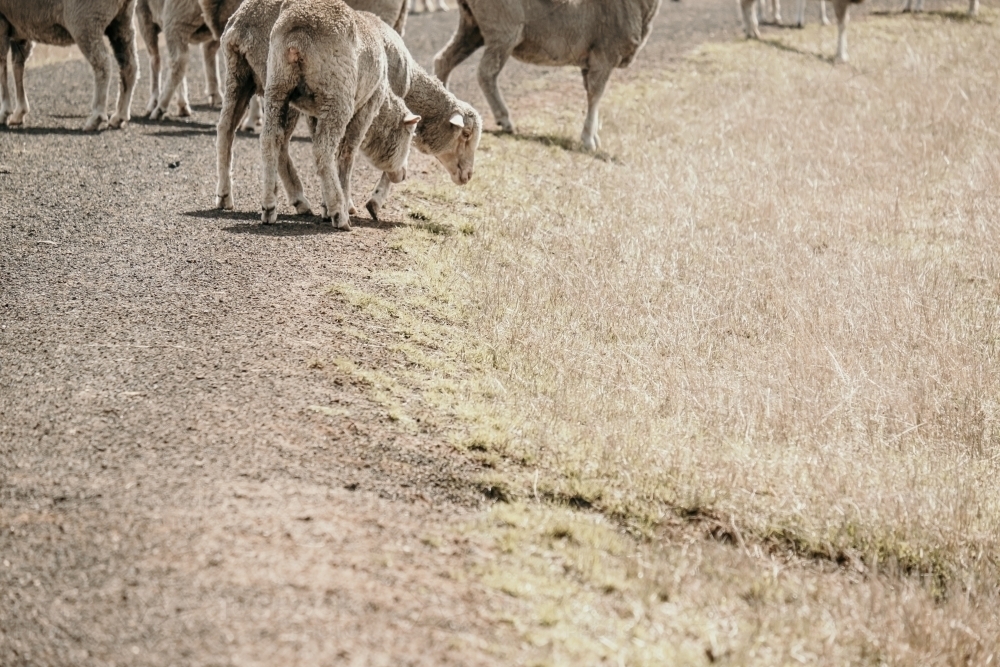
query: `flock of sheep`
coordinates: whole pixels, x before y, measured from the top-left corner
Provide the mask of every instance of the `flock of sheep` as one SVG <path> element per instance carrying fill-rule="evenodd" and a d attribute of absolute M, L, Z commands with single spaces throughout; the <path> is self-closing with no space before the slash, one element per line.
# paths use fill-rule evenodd
<path fill-rule="evenodd" d="M 496 81 L 510 56 L 531 64 L 580 66 L 589 103 L 581 139 L 586 150 L 598 148 L 598 105 L 612 70 L 629 65 L 647 38 L 662 0 L 458 0 L 459 24 L 454 36 L 435 58 L 435 78 L 418 66 L 402 42 L 407 12 L 415 9 L 415 0 L 15 0 L 0 0 L 0 124 L 21 125 L 29 108 L 23 85 L 24 66 L 35 42 L 62 45 L 76 44 L 95 72 L 94 97 L 84 131 L 126 124 L 139 71 L 134 31 L 136 23 L 149 53 L 151 72 L 147 115 L 154 120 L 165 117 L 176 94 L 178 115 L 190 115 L 185 76 L 190 44 L 202 44 L 210 104 L 219 106 L 217 207 L 232 208 L 231 169 L 233 140 L 238 124 L 247 130 L 261 124 L 263 176 L 262 221 L 274 223 L 279 179 L 291 204 L 300 215 L 312 211 L 288 152 L 289 140 L 301 115 L 307 120 L 322 188 L 322 218 L 346 229 L 354 209 L 349 181 L 358 152 L 384 173 L 366 208 L 375 219 L 392 185 L 404 179 L 410 145 L 436 157 L 460 186 L 471 180 L 482 119 L 472 106 L 455 98 L 445 87 L 453 69 L 482 46 L 484 50 L 478 71 L 479 83 L 497 122 L 506 132 L 515 130 Z M 838 21 L 837 61 L 847 61 L 846 32 L 849 5 L 862 0 L 832 0 Z M 105 35 L 119 66 L 120 88 L 116 111 L 107 117 L 107 99 L 111 69 Z M 747 37 L 759 38 L 757 0 L 740 0 Z M 170 72 L 161 77 L 160 32 L 165 36 Z M 12 55 L 15 90 L 13 104 L 7 83 L 7 53 Z M 220 86 L 216 60 L 220 49 L 226 64 L 225 86 Z M 443 0 L 422 0 L 426 9 L 447 9 Z M 770 0 L 773 20 L 780 22 L 780 0 Z M 906 9 L 919 10 L 923 0 L 906 0 Z M 803 24 L 804 0 L 799 0 L 798 23 Z M 970 0 L 969 13 L 976 14 L 979 0 Z M 822 17 L 826 23 L 825 1 L 821 0 Z"/>

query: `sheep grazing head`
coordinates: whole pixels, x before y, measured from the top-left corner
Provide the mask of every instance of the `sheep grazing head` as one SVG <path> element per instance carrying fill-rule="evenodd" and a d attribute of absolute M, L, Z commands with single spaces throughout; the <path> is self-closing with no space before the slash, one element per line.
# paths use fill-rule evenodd
<path fill-rule="evenodd" d="M 401 99 L 390 94 L 374 121 L 365 138 L 362 151 L 376 168 L 384 172 L 392 183 L 399 183 L 405 179 L 410 146 L 421 117 L 410 112 Z"/>
<path fill-rule="evenodd" d="M 447 170 L 456 185 L 466 185 L 473 177 L 475 153 L 481 137 L 482 121 L 477 111 L 469 105 L 463 103 L 440 120 L 435 127 L 427 127 L 416 138 L 418 148 L 423 152 L 433 154 Z"/>

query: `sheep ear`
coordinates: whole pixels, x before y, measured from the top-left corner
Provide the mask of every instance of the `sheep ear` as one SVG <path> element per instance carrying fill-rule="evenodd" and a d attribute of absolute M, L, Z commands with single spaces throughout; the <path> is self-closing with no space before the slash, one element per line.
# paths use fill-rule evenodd
<path fill-rule="evenodd" d="M 416 125 L 423 117 L 409 113 L 403 118 L 403 124 L 408 127 L 412 127 Z"/>
<path fill-rule="evenodd" d="M 465 126 L 464 116 L 459 113 L 455 113 L 450 119 L 451 124 L 460 128 L 464 128 Z"/>

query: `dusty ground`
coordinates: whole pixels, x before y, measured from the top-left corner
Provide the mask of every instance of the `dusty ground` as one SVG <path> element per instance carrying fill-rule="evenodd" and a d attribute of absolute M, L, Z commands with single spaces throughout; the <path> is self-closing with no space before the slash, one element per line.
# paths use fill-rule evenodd
<path fill-rule="evenodd" d="M 481 509 L 486 501 L 470 481 L 479 469 L 447 443 L 446 426 L 430 420 L 412 428 L 393 420 L 367 389 L 328 361 L 345 358 L 366 369 L 384 366 L 392 333 L 352 317 L 351 309 L 328 292 L 330 284 L 365 285 L 374 273 L 400 268 L 407 260 L 386 243 L 391 224 L 405 224 L 405 198 L 393 201 L 384 226 L 359 218 L 352 233 L 334 233 L 314 220 L 263 228 L 256 223 L 256 140 L 244 137 L 237 145 L 237 214 L 212 211 L 214 111 L 200 106 L 192 120 L 132 124 L 125 132 L 79 133 L 93 85 L 89 67 L 79 61 L 47 65 L 29 72 L 30 126 L 0 136 L 0 665 L 177 664 L 494 664 L 520 655 L 502 618 L 509 601 L 464 574 L 485 557 L 470 541 L 428 539 Z M 641 76 L 641 68 L 662 66 L 704 40 L 738 38 L 739 20 L 731 0 L 665 4 L 649 44 L 628 76 Z M 406 39 L 425 66 L 454 29 L 455 13 L 411 17 Z M 503 77 L 515 119 L 538 103 L 525 92 L 553 71 L 511 64 Z M 452 88 L 492 121 L 476 84 L 474 62 L 459 67 Z M 415 159 L 417 178 L 447 180 L 441 169 L 423 157 Z M 148 79 L 144 78 L 132 109 L 143 109 Z M 308 145 L 295 143 L 297 161 L 308 166 Z M 201 102 L 200 83 L 192 84 L 192 101 Z M 582 91 L 574 90 L 571 104 L 583 105 Z M 368 342 L 343 332 L 361 328 Z"/>

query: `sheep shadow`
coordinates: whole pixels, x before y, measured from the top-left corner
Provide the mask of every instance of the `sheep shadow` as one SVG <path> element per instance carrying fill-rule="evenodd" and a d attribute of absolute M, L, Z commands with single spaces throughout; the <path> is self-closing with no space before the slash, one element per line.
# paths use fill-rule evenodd
<path fill-rule="evenodd" d="M 234 223 L 221 229 L 226 232 L 236 234 L 247 234 L 277 237 L 300 236 L 342 233 L 348 230 L 338 229 L 328 222 L 323 222 L 320 216 L 283 214 L 278 216 L 278 223 L 267 225 L 260 223 L 260 213 L 249 211 L 231 211 L 216 209 L 206 209 L 182 213 L 186 216 L 201 219 L 230 221 Z M 403 222 L 385 220 L 381 221 L 351 216 L 351 227 L 382 229 L 414 226 Z"/>
<path fill-rule="evenodd" d="M 981 17 L 977 15 L 970 15 L 966 10 L 930 10 L 917 12 L 898 10 L 876 10 L 869 12 L 870 16 L 886 17 L 913 18 L 917 18 L 922 15 L 962 23 L 970 23 L 981 22 Z"/>
<path fill-rule="evenodd" d="M 4 124 L 0 124 L 0 134 L 6 133 L 14 135 L 17 134 L 33 136 L 58 135 L 65 135 L 69 136 L 80 135 L 84 136 L 96 134 L 99 132 L 89 131 L 85 131 L 78 127 L 71 128 L 65 127 L 22 126 L 15 126 L 11 127 Z"/>
<path fill-rule="evenodd" d="M 568 152 L 576 153 L 602 161 L 614 164 L 621 164 L 620 159 L 604 150 L 590 151 L 585 149 L 580 141 L 568 137 L 550 134 L 534 133 L 512 133 L 501 130 L 484 130 L 484 132 L 499 138 L 507 138 L 515 140 L 536 143 L 544 146 L 559 148 Z"/>
<path fill-rule="evenodd" d="M 810 51 L 803 50 L 785 43 L 778 40 L 766 39 L 761 38 L 757 40 L 760 44 L 782 51 L 818 59 L 820 61 L 829 64 L 835 64 L 835 56 L 827 56 Z"/>

